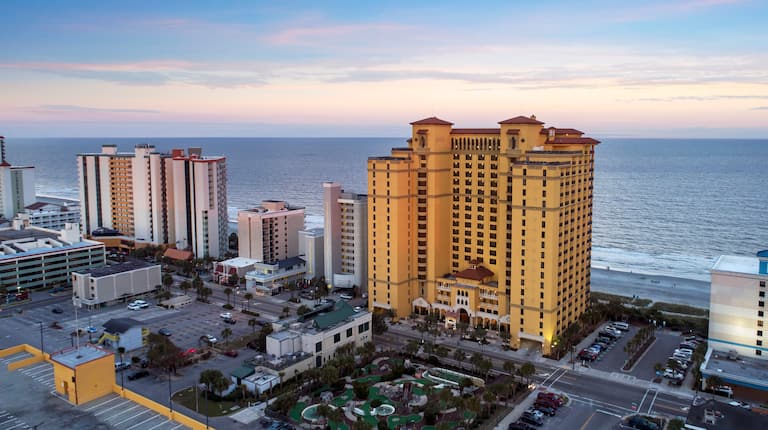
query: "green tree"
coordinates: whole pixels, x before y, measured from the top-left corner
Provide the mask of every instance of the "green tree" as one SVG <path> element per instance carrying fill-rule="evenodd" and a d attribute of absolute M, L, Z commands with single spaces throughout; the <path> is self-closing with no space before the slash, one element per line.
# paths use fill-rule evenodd
<path fill-rule="evenodd" d="M 172 369 L 174 373 L 181 361 L 180 357 L 181 349 L 172 342 L 168 337 L 160 335 L 156 333 L 150 333 L 147 337 L 148 346 L 147 357 L 151 365 L 165 369 Z"/>
<path fill-rule="evenodd" d="M 486 390 L 483 394 L 483 400 L 487 407 L 487 411 L 489 415 L 491 411 L 491 409 L 496 400 L 496 395 L 490 390 Z"/>
<path fill-rule="evenodd" d="M 411 338 L 406 344 L 404 350 L 407 355 L 411 357 L 415 357 L 414 356 L 418 351 L 420 347 L 419 343 Z"/>
<path fill-rule="evenodd" d="M 250 302 L 253 298 L 253 294 L 249 292 L 246 292 L 243 297 L 246 301 L 246 310 L 249 310 L 250 304 Z"/>
<path fill-rule="evenodd" d="M 163 275 L 162 279 L 162 283 L 165 288 L 168 289 L 173 285 L 174 281 L 172 275 L 168 273 L 167 273 Z"/>
<path fill-rule="evenodd" d="M 359 416 L 355 422 L 354 422 L 352 426 L 352 430 L 372 430 L 373 426 L 364 420 L 360 417 Z"/>
<path fill-rule="evenodd" d="M 233 292 L 232 288 L 225 288 L 224 292 L 227 297 L 227 305 L 230 305 L 230 298 Z"/>
<path fill-rule="evenodd" d="M 233 250 L 237 250 L 239 245 L 239 239 L 237 233 L 234 232 L 229 235 L 228 240 L 228 248 Z"/>
<path fill-rule="evenodd" d="M 199 276 L 195 276 L 192 281 L 192 286 L 195 290 L 199 290 L 204 286 L 204 282 L 203 281 Z"/>
<path fill-rule="evenodd" d="M 480 364 L 483 359 L 484 359 L 483 355 L 478 352 L 474 352 L 470 358 L 470 362 L 473 366 L 473 370 L 476 374 L 479 370 Z"/>
<path fill-rule="evenodd" d="M 352 385 L 353 387 L 353 391 L 357 400 L 367 400 L 369 393 L 369 385 L 363 382 L 354 381 Z"/>
<path fill-rule="evenodd" d="M 530 377 L 534 375 L 536 370 L 534 364 L 529 361 L 521 366 L 518 370 L 518 374 L 523 377 L 526 383 L 530 383 Z"/>
<path fill-rule="evenodd" d="M 184 294 L 187 294 L 188 290 L 192 289 L 192 285 L 190 281 L 189 280 L 185 280 L 180 283 L 180 288 Z"/>
<path fill-rule="evenodd" d="M 213 392 L 214 388 L 216 384 L 219 379 L 226 378 L 220 370 L 216 369 L 208 369 L 201 372 L 199 379 L 199 383 L 205 385 L 208 392 Z"/>
<path fill-rule="evenodd" d="M 503 363 L 503 370 L 511 375 L 515 375 L 515 366 L 514 362 L 507 360 Z"/>
<path fill-rule="evenodd" d="M 228 283 L 231 286 L 237 286 L 239 282 L 239 276 L 236 274 L 238 273 L 233 273 L 229 276 Z"/>
<path fill-rule="evenodd" d="M 252 334 L 255 334 L 255 328 L 257 325 L 257 320 L 252 318 L 248 320 L 248 324 L 252 329 Z"/>
<path fill-rule="evenodd" d="M 453 358 L 459 365 L 463 370 L 464 366 L 464 361 L 466 360 L 467 356 L 465 352 L 463 350 L 459 349 L 455 349 L 454 351 Z"/>
<path fill-rule="evenodd" d="M 221 331 L 221 335 L 224 340 L 225 340 L 225 344 L 228 345 L 228 340 L 231 336 L 232 335 L 232 331 L 231 328 L 227 327 L 226 327 Z"/>
<path fill-rule="evenodd" d="M 459 384 L 460 389 L 461 387 L 461 393 L 464 394 L 465 390 L 473 385 L 473 383 L 471 379 L 466 377 L 460 379 Z"/>
<path fill-rule="evenodd" d="M 332 365 L 326 365 L 321 368 L 320 379 L 322 383 L 329 386 L 339 379 L 339 372 L 338 368 Z"/>
<path fill-rule="evenodd" d="M 486 379 L 488 378 L 488 374 L 490 370 L 492 367 L 492 361 L 488 359 L 482 359 L 478 364 L 478 370 L 479 370 L 481 374 L 483 374 Z"/>
<path fill-rule="evenodd" d="M 311 309 L 305 305 L 302 304 L 296 311 L 297 315 L 301 316 L 311 311 Z"/>
<path fill-rule="evenodd" d="M 384 314 L 380 312 L 374 312 L 372 316 L 372 328 L 373 334 L 380 335 L 384 333 L 389 329 L 384 318 Z"/>

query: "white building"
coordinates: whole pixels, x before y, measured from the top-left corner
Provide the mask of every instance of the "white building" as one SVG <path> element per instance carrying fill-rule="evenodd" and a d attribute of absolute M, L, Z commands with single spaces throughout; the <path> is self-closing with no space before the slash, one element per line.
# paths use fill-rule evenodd
<path fill-rule="evenodd" d="M 63 229 L 66 223 L 79 223 L 81 219 L 80 212 L 80 205 L 78 201 L 69 199 L 41 196 L 36 196 L 37 201 L 26 206 L 23 211 L 24 215 L 28 216 L 30 225 L 48 229 L 59 230 Z"/>
<path fill-rule="evenodd" d="M 131 318 L 116 318 L 108 321 L 104 324 L 104 331 L 98 340 L 98 344 L 104 344 L 116 350 L 121 347 L 125 348 L 125 351 L 132 351 L 143 347 L 150 330 L 142 327 L 142 323 Z"/>
<path fill-rule="evenodd" d="M 299 255 L 298 232 L 304 229 L 304 208 L 290 207 L 285 201 L 265 200 L 260 207 L 239 211 L 238 218 L 239 256 L 265 262 L 272 262 L 285 259 Z"/>
<path fill-rule="evenodd" d="M 324 232 L 322 228 L 315 228 L 313 229 L 303 230 L 298 232 L 299 250 L 299 255 L 306 261 L 306 270 L 305 279 L 321 278 L 324 277 Z"/>
<path fill-rule="evenodd" d="M 367 285 L 367 196 L 343 191 L 339 183 L 327 182 L 323 184 L 324 191 L 325 253 L 325 275 L 328 281 L 336 288 L 351 288 L 355 286 L 363 288 Z"/>
<path fill-rule="evenodd" d="M 766 326 L 766 295 L 768 279 L 768 250 L 757 253 L 756 257 L 728 256 L 721 256 L 715 263 L 711 270 L 710 312 L 709 319 L 709 348 L 724 351 L 734 350 L 743 356 L 768 359 L 768 326 Z"/>
<path fill-rule="evenodd" d="M 306 315 L 297 322 L 289 324 L 288 328 L 271 334 L 267 338 L 267 354 L 277 357 L 289 357 L 303 352 L 314 356 L 315 367 L 320 367 L 327 361 L 333 358 L 335 352 L 339 347 L 349 344 L 353 344 L 358 347 L 373 340 L 371 328 L 372 314 L 364 310 L 355 312 L 344 300 L 335 304 L 333 310 L 315 315 L 311 313 Z"/>
<path fill-rule="evenodd" d="M 83 239 L 78 224 L 67 224 L 63 230 L 57 231 L 29 226 L 27 220 L 16 218 L 12 227 L 0 229 L 0 287 L 20 289 L 57 286 L 70 283 L 70 272 L 96 268 L 105 265 L 105 249 L 103 244 L 99 242 Z"/>
<path fill-rule="evenodd" d="M 255 263 L 252 271 L 246 273 L 245 277 L 247 291 L 260 296 L 277 294 L 281 292 L 283 287 L 289 283 L 298 281 L 305 278 L 306 268 L 306 263 L 301 257 L 293 257 L 272 263 Z"/>
<path fill-rule="evenodd" d="M 133 153 L 119 153 L 115 145 L 103 145 L 101 153 L 79 154 L 77 158 L 80 193 L 82 226 L 87 235 L 101 228 L 116 230 L 119 234 L 133 239 L 137 242 L 155 245 L 165 244 L 192 251 L 198 257 L 220 257 L 227 251 L 226 158 L 219 156 L 203 156 L 199 148 L 189 148 L 187 155 L 182 149 L 175 149 L 168 153 L 158 153 L 152 145 L 143 144 L 135 146 Z"/>
<path fill-rule="evenodd" d="M 257 260 L 241 257 L 234 258 L 219 262 L 216 262 L 214 266 L 213 277 L 214 282 L 224 285 L 228 284 L 232 275 L 237 275 L 239 279 L 244 279 L 247 272 L 254 270 L 254 265 L 258 263 Z"/>
<path fill-rule="evenodd" d="M 0 215 L 7 220 L 13 219 L 17 213 L 22 212 L 25 206 L 32 204 L 35 200 L 35 169 L 31 166 L 12 166 L 6 159 L 4 136 L 0 136 Z"/>
<path fill-rule="evenodd" d="M 130 260 L 123 263 L 86 270 L 72 272 L 73 296 L 82 306 L 91 309 L 126 301 L 146 295 L 162 285 L 161 280 L 161 266 L 149 264 L 139 260 Z"/>

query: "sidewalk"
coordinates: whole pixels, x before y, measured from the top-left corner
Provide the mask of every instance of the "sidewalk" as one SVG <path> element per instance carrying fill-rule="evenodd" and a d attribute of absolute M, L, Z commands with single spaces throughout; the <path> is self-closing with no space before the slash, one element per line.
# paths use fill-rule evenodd
<path fill-rule="evenodd" d="M 532 406 L 540 390 L 535 389 L 524 399 L 514 407 L 512 411 L 499 422 L 493 430 L 506 430 L 510 424 L 516 421 L 522 414 L 526 410 Z"/>

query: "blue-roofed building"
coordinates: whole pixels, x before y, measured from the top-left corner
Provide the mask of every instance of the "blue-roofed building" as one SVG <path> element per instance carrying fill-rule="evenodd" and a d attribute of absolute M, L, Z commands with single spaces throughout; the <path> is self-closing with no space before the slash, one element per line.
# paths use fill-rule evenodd
<path fill-rule="evenodd" d="M 97 268 L 105 265 L 105 248 L 102 243 L 82 238 L 78 224 L 66 224 L 64 229 L 60 231 L 31 226 L 28 219 L 18 218 L 13 221 L 12 227 L 0 229 L 0 286 L 9 291 L 45 287 L 57 286 L 70 283 L 71 272 Z"/>
<path fill-rule="evenodd" d="M 304 259 L 300 257 L 293 257 L 274 262 L 260 262 L 254 264 L 254 270 L 247 272 L 245 276 L 246 282 L 246 289 L 256 295 L 272 295 L 280 293 L 283 287 L 290 283 L 303 279 L 306 272 L 306 263 Z"/>

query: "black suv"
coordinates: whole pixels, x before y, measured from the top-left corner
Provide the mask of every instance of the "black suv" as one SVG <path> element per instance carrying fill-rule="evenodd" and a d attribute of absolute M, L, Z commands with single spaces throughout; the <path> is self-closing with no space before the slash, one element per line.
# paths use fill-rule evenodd
<path fill-rule="evenodd" d="M 149 371 L 145 370 L 140 370 L 129 375 L 128 378 L 130 380 L 134 380 L 139 379 L 145 377 L 149 375 Z"/>

